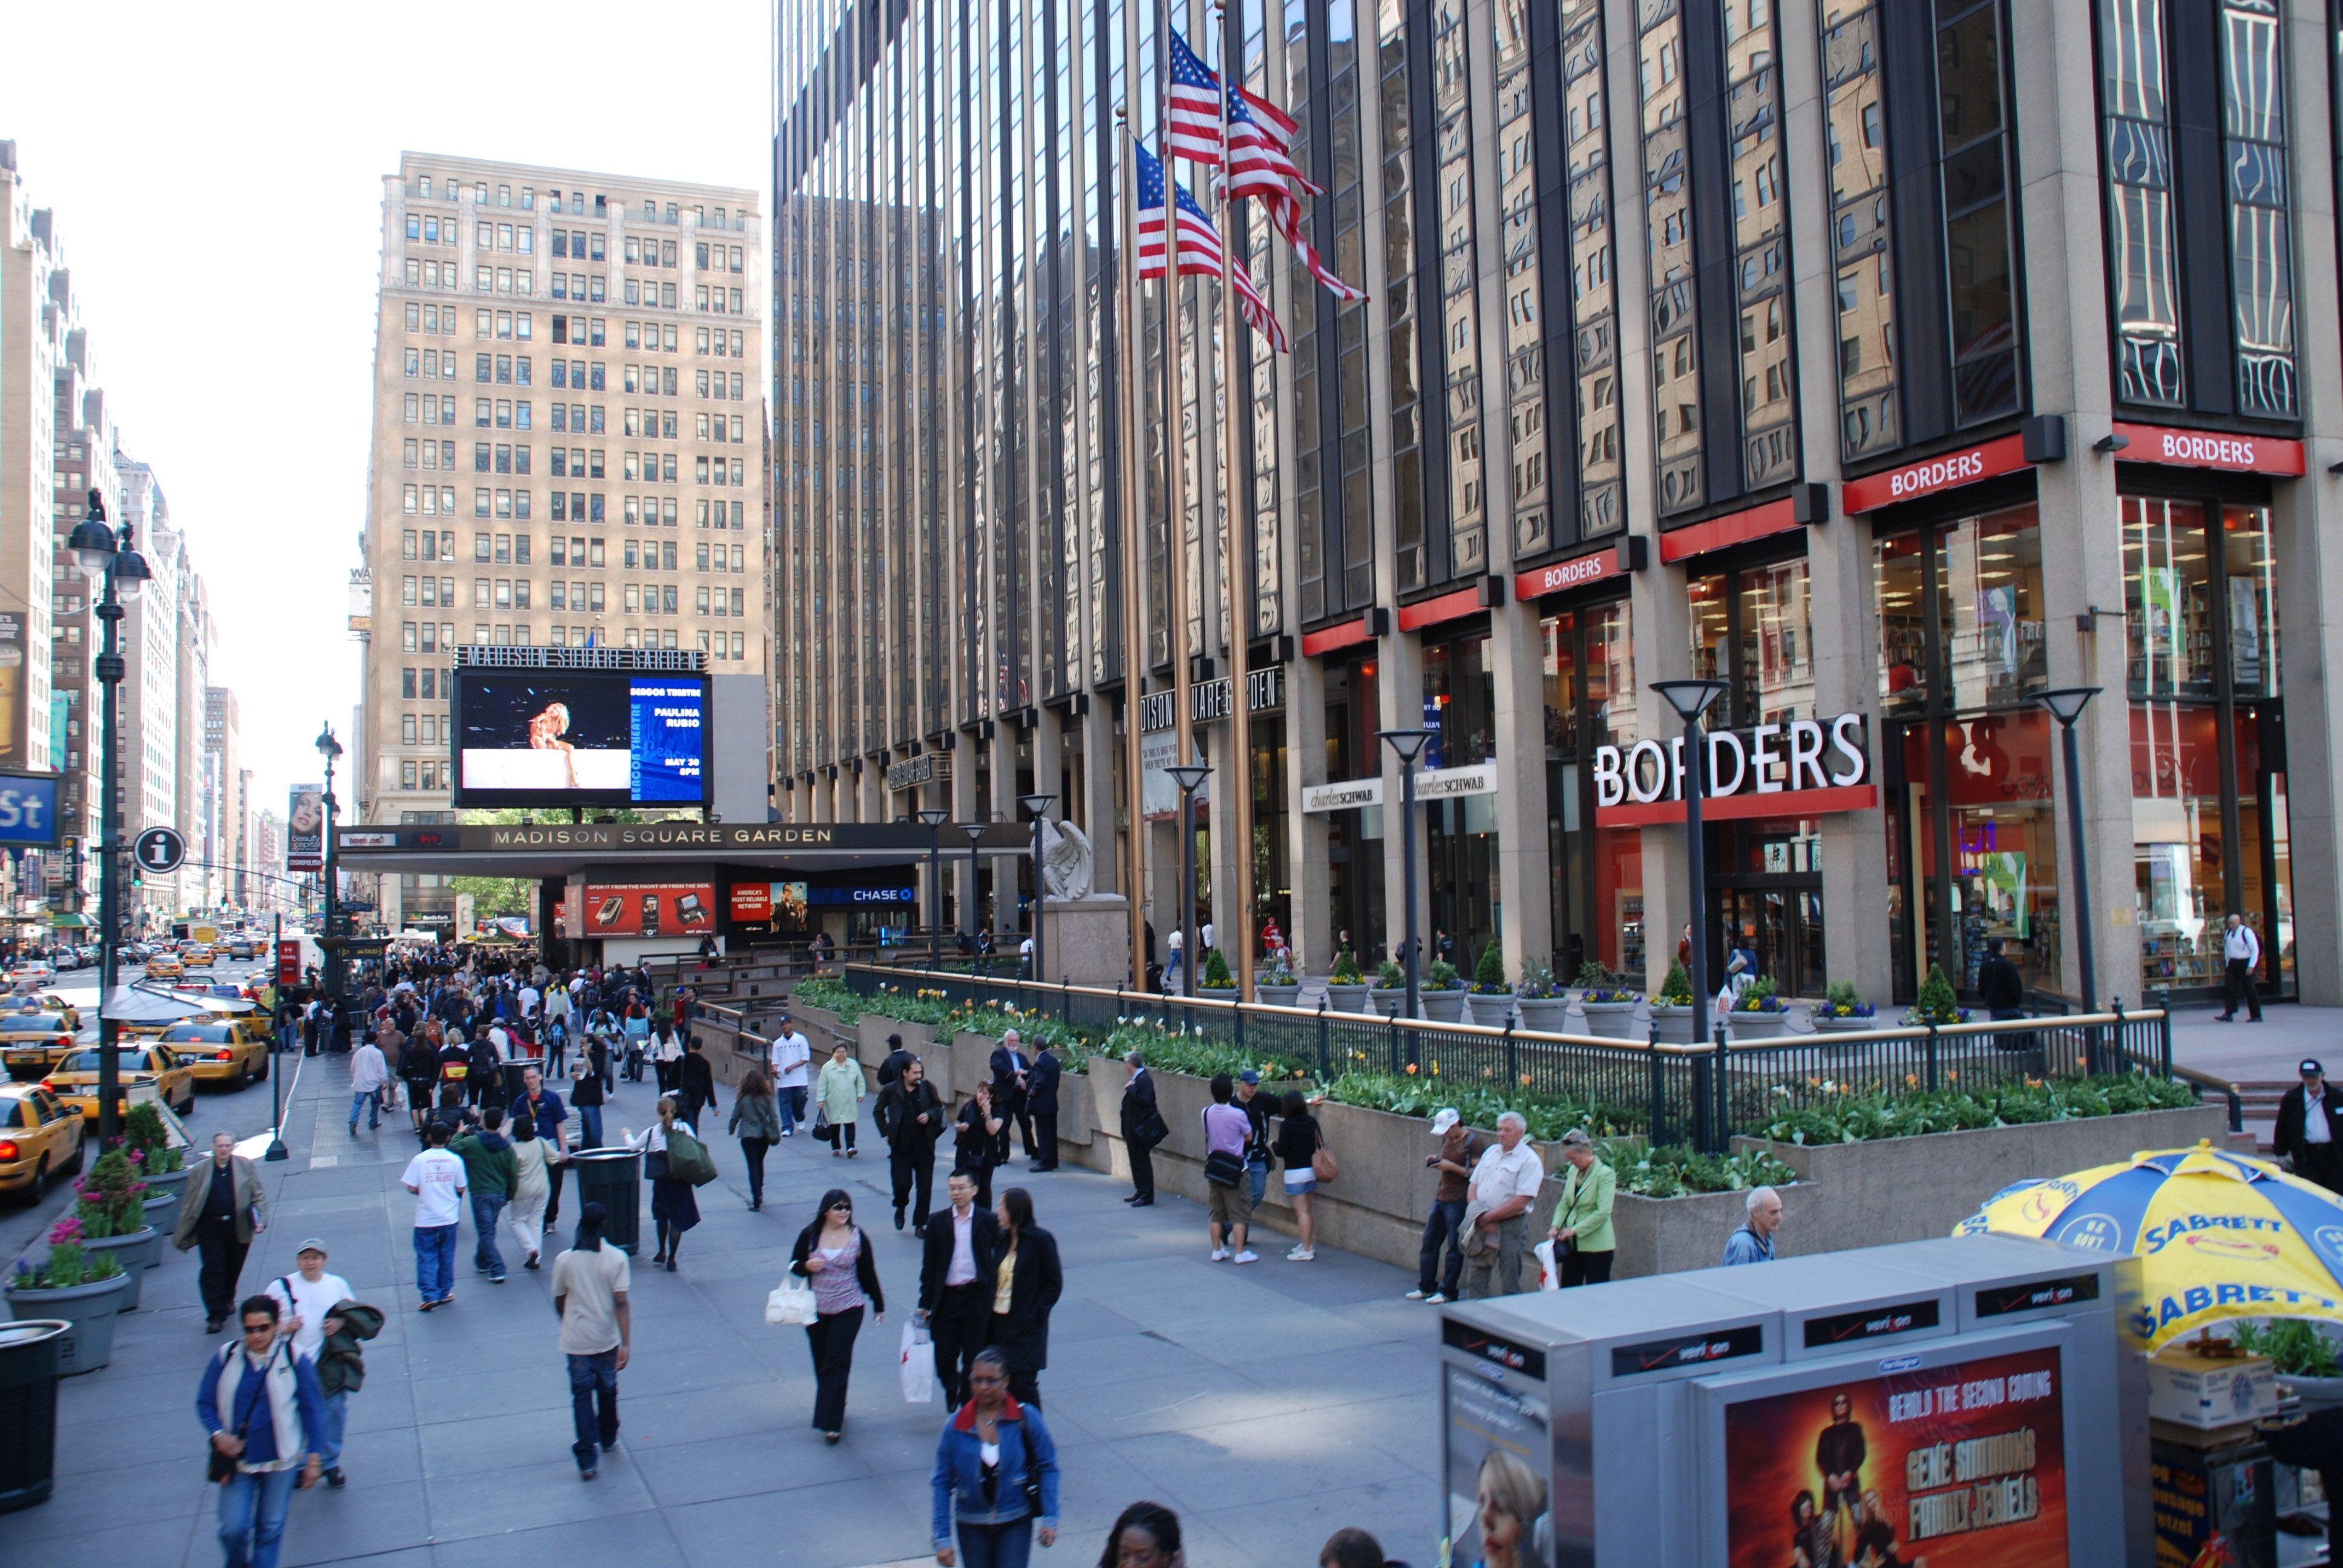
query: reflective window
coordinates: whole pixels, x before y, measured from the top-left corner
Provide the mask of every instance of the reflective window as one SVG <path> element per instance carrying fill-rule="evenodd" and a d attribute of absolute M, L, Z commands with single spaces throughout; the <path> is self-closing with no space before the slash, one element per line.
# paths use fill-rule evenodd
<path fill-rule="evenodd" d="M 2185 393 L 2180 347 L 2177 261 L 2172 216 L 2172 166 L 2166 74 L 2164 0 L 2100 0 L 2100 91 L 2117 352 L 2118 398 L 2127 402 L 2178 407 Z"/>
<path fill-rule="evenodd" d="M 1641 102 L 1650 340 L 1652 346 L 1654 437 L 1658 461 L 1658 503 L 1664 515 L 1700 506 L 1704 497 L 1699 408 L 1698 322 L 1694 291 L 1690 156 L 1684 86 L 1684 26 L 1679 0 L 1649 0 L 1638 8 L 1639 95 Z"/>
<path fill-rule="evenodd" d="M 1735 300 L 1739 319 L 1739 359 L 1745 485 L 1752 491 L 1787 480 L 1797 473 L 1795 368 L 1791 350 L 1790 276 L 1777 14 L 1770 0 L 1725 0 L 1728 129 L 1734 217 Z"/>
<path fill-rule="evenodd" d="M 2013 275 L 2012 203 L 2014 136 L 2005 103 L 2001 0 L 1984 0 L 1964 11 L 1949 2 L 1937 6 L 1938 102 L 1956 424 L 1966 425 L 2016 412 L 2021 405 L 2018 330 Z"/>
<path fill-rule="evenodd" d="M 1896 380 L 1890 209 L 1875 6 L 1822 0 L 1825 148 L 1831 191 L 1831 231 L 1836 307 L 1841 455 L 1850 460 L 1900 444 Z"/>
<path fill-rule="evenodd" d="M 2222 106 L 2237 391 L 2241 414 L 2292 418 L 2297 413 L 2294 310 L 2288 193 L 2285 86 L 2278 0 L 2226 0 L 2222 12 Z"/>
<path fill-rule="evenodd" d="M 1582 538 L 1600 537 L 1625 527 L 1621 457 L 1617 297 L 1614 275 L 1612 163 L 1607 92 L 1604 70 L 1605 33 L 1600 0 L 1564 0 L 1562 22 L 1566 125 L 1576 412 L 1579 441 L 1578 477 Z"/>

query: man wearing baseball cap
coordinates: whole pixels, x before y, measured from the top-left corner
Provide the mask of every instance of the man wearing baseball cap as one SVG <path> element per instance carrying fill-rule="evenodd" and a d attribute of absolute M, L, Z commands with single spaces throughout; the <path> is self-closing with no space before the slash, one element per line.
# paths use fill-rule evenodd
<path fill-rule="evenodd" d="M 1481 1141 L 1463 1124 L 1459 1114 L 1453 1108 L 1442 1108 L 1431 1121 L 1431 1134 L 1441 1141 L 1438 1150 L 1426 1157 L 1424 1164 L 1438 1171 L 1437 1186 L 1423 1234 L 1417 1285 L 1404 1299 L 1439 1303 L 1457 1299 L 1463 1257 L 1455 1241 L 1467 1205 L 1467 1188 L 1471 1173 L 1482 1152 Z M 1444 1271 L 1441 1267 L 1443 1247 L 1447 1248 Z"/>
<path fill-rule="evenodd" d="M 2272 1143 L 2276 1156 L 2289 1162 L 2294 1173 L 2334 1191 L 2343 1191 L 2343 1096 L 2326 1082 L 2321 1062 L 2308 1058 L 2298 1064 L 2300 1084 L 2288 1091 L 2278 1106 Z"/>
<path fill-rule="evenodd" d="M 297 1271 L 272 1281 L 266 1292 L 279 1303 L 278 1336 L 290 1341 L 294 1355 L 317 1364 L 324 1417 L 321 1432 L 315 1439 L 325 1481 L 334 1488 L 347 1483 L 340 1463 L 348 1395 L 364 1379 L 356 1340 L 372 1338 L 382 1323 L 378 1311 L 356 1304 L 347 1280 L 326 1271 L 328 1251 L 325 1241 L 314 1237 L 303 1240 L 297 1251 Z M 359 1364 L 356 1378 L 339 1365 L 328 1376 L 328 1341 L 340 1338 L 345 1357 Z"/>

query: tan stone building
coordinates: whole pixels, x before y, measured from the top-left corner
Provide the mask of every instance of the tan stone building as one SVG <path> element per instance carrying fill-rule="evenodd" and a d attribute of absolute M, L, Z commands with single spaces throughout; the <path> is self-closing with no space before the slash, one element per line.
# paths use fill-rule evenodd
<path fill-rule="evenodd" d="M 366 643 L 361 732 L 351 739 L 350 782 L 338 788 L 345 821 L 430 820 L 449 809 L 452 758 L 447 678 L 452 648 L 464 644 L 650 647 L 704 651 L 711 674 L 764 674 L 769 667 L 762 477 L 765 248 L 758 193 L 748 190 L 409 153 L 386 181 L 369 503 L 351 623 Z M 452 893 L 412 876 L 383 887 L 381 919 L 392 928 L 452 915 Z"/>

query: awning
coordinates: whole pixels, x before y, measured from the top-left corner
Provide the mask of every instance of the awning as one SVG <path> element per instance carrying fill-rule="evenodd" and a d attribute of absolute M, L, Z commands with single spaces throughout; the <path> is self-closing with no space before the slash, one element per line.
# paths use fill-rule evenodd
<path fill-rule="evenodd" d="M 49 923 L 53 929 L 89 929 L 95 924 L 88 917 L 76 912 L 60 911 L 51 913 Z"/>

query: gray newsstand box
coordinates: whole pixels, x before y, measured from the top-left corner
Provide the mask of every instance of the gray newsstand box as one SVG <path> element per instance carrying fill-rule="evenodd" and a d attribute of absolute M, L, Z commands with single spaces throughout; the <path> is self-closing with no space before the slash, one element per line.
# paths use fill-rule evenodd
<path fill-rule="evenodd" d="M 1986 1236 L 1913 1242 L 1444 1305 L 1441 1352 L 1445 1534 L 1458 1564 L 1481 1561 L 1483 1502 L 1531 1548 L 1523 1559 L 1562 1568 L 1773 1568 L 1788 1562 L 1801 1528 L 1827 1538 L 1885 1532 L 1900 1562 L 1925 1555 L 1931 1568 L 2145 1568 L 2153 1562 L 2143 1384 L 2126 1371 L 2117 1322 L 2131 1264 L 2109 1255 L 2017 1238 Z"/>

